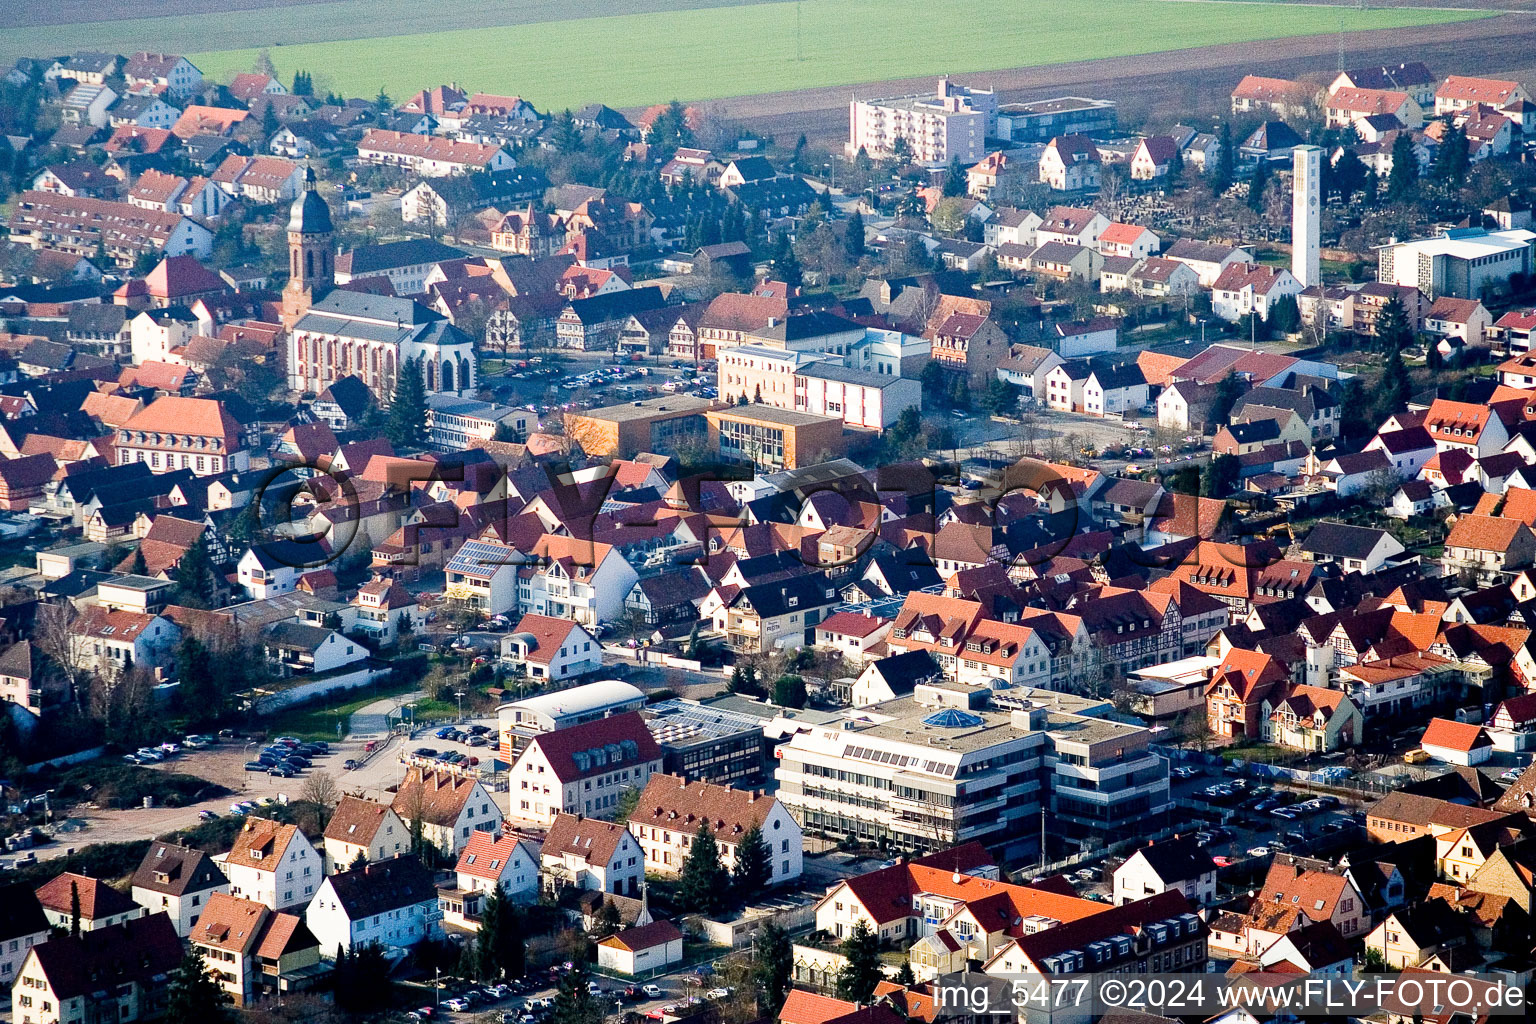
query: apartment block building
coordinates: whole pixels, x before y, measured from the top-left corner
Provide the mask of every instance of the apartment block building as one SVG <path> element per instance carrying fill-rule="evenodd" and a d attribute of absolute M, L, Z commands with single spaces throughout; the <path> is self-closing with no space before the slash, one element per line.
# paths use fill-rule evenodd
<path fill-rule="evenodd" d="M 1052 813 L 1052 853 L 1060 853 L 1061 843 L 1125 834 L 1169 807 L 1168 764 L 1149 750 L 1149 731 L 1103 718 L 1110 706 L 1101 700 L 1026 688 L 1004 690 L 988 699 L 989 690 L 946 684 L 918 684 L 913 695 L 860 709 L 860 718 L 803 730 L 779 748 L 778 797 L 810 834 L 875 842 L 884 839 L 899 850 L 932 851 L 971 841 L 981 842 L 1006 859 L 1039 857 L 1042 809 Z"/>
<path fill-rule="evenodd" d="M 985 140 L 989 132 L 996 133 L 998 100 L 994 91 L 965 88 L 941 77 L 934 94 L 850 102 L 850 138 L 845 149 L 850 158 L 862 150 L 875 159 L 893 156 L 901 139 L 913 160 L 936 166 L 943 165 L 957 157 L 966 164 L 977 162 L 985 155 Z"/>

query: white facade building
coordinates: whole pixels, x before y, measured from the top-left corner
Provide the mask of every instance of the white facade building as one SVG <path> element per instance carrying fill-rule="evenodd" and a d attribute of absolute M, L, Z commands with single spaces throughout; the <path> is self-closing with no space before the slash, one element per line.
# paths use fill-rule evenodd
<path fill-rule="evenodd" d="M 323 858 L 296 826 L 248 816 L 222 866 L 229 881 L 231 895 L 261 903 L 275 911 L 305 906 L 313 897 L 323 876 Z"/>
<path fill-rule="evenodd" d="M 768 851 L 770 866 L 769 885 L 783 884 L 799 877 L 803 868 L 803 837 L 800 825 L 779 801 L 756 790 L 744 790 L 658 773 L 651 776 L 627 825 L 644 852 L 647 872 L 665 875 L 678 875 L 701 828 L 708 825 L 716 841 L 722 866 L 735 871 L 741 844 L 753 827 L 757 828 Z"/>
<path fill-rule="evenodd" d="M 386 948 L 407 949 L 440 933 L 442 916 L 431 875 L 415 857 L 406 856 L 326 877 L 304 915 L 305 924 L 319 942 L 322 957 L 335 958 L 341 950 L 349 951 L 374 942 Z"/>
<path fill-rule="evenodd" d="M 1321 284 L 1320 269 L 1320 213 L 1322 148 L 1305 144 L 1294 149 L 1293 192 L 1293 248 L 1291 273 L 1303 288 Z"/>
<path fill-rule="evenodd" d="M 894 155 L 898 138 L 905 141 L 911 159 L 933 166 L 943 165 L 958 157 L 965 164 L 975 163 L 985 155 L 985 138 L 996 126 L 997 99 L 994 91 L 962 88 L 941 77 L 934 95 L 850 101 L 850 138 L 844 149 L 850 158 L 862 150 L 876 160 Z"/>

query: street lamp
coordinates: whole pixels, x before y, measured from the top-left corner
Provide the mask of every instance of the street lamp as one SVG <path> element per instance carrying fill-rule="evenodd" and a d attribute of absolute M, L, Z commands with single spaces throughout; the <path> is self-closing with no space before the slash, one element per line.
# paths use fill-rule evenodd
<path fill-rule="evenodd" d="M 1201 332 L 1201 338 L 1202 350 L 1205 346 L 1205 329 L 1206 319 L 1200 318 L 1198 321 Z"/>
<path fill-rule="evenodd" d="M 462 699 L 466 692 L 465 690 L 460 689 L 455 691 L 455 695 L 457 699 L 458 707 L 458 716 L 457 721 L 461 723 L 463 719 L 462 706 Z"/>
<path fill-rule="evenodd" d="M 248 741 L 245 745 L 242 751 L 242 762 L 249 763 L 248 753 L 249 749 L 255 744 L 255 741 Z M 249 776 L 249 772 L 244 772 L 242 782 L 242 791 L 248 791 Z"/>

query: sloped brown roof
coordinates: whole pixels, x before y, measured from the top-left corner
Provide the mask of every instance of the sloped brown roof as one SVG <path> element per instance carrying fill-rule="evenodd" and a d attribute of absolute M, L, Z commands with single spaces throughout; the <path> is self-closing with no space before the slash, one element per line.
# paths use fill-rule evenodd
<path fill-rule="evenodd" d="M 558 857 L 574 853 L 593 866 L 606 867 L 612 860 L 619 846 L 628 834 L 626 827 L 617 823 L 563 813 L 557 815 L 546 836 L 541 851 L 542 857 Z"/>
<path fill-rule="evenodd" d="M 696 781 L 692 782 L 680 776 L 657 773 L 651 775 L 630 818 L 631 824 L 650 825 L 671 830 L 693 833 L 706 824 L 723 842 L 736 843 L 753 827 L 761 828 L 777 803 L 776 799 L 753 791 Z"/>
<path fill-rule="evenodd" d="M 414 767 L 408 770 L 392 804 L 393 809 L 406 821 L 412 821 L 419 807 L 424 821 L 433 825 L 450 826 L 454 824 L 478 785 L 476 779 L 455 773 Z"/>
<path fill-rule="evenodd" d="M 298 832 L 296 825 L 284 824 L 258 817 L 247 817 L 236 837 L 233 845 L 225 861 L 229 864 L 274 870 Z"/>
<path fill-rule="evenodd" d="M 211 895 L 188 937 L 190 944 L 209 946 L 241 955 L 247 954 L 256 945 L 265 917 L 271 912 L 265 904 L 224 893 L 216 892 Z"/>
<path fill-rule="evenodd" d="M 86 921 L 114 916 L 134 910 L 138 906 L 131 898 L 98 879 L 71 872 L 63 872 L 35 890 L 37 897 L 44 908 L 63 914 L 72 914 L 73 894 L 77 889 L 79 896 L 81 918 Z"/>
<path fill-rule="evenodd" d="M 167 895 L 179 895 L 211 889 L 227 884 L 227 879 L 210 856 L 199 850 L 164 842 L 153 842 L 132 878 L 131 887 L 146 889 Z"/>
<path fill-rule="evenodd" d="M 324 832 L 324 838 L 357 845 L 369 845 L 377 831 L 391 810 L 389 806 L 354 796 L 344 796 L 337 806 Z"/>

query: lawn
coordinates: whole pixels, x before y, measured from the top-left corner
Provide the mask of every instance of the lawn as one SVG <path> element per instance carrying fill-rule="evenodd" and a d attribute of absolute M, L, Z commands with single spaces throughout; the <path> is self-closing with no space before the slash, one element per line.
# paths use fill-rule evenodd
<path fill-rule="evenodd" d="M 1140 54 L 1222 43 L 1447 22 L 1483 16 L 1480 12 L 1415 9 L 1371 10 L 1292 6 L 1279 16 L 1273 3 L 1169 3 L 1162 0 L 1078 0 L 1069 11 L 1040 0 L 813 0 L 661 11 L 508 25 L 491 14 L 485 27 L 373 36 L 420 23 L 415 16 L 394 15 L 395 0 L 361 17 L 357 0 L 223 15 L 13 31 L 3 46 L 27 52 L 63 52 L 89 41 L 123 50 L 157 29 L 155 48 L 184 49 L 204 73 L 221 82 L 252 66 L 264 44 L 283 79 L 300 69 L 313 72 L 317 88 L 371 98 L 381 87 L 398 100 L 423 87 L 454 80 L 467 88 L 522 95 L 544 110 L 598 101 L 622 108 L 680 98 L 692 100 Z M 265 29 L 253 38 L 246 20 L 258 15 Z M 236 47 L 208 50 L 207 42 L 237 43 Z"/>
<path fill-rule="evenodd" d="M 262 718 L 261 722 L 270 736 L 288 735 L 304 740 L 320 740 L 333 741 L 337 739 L 337 722 L 346 720 L 351 714 L 380 699 L 410 692 L 418 685 L 412 680 L 371 685 L 361 690 L 347 691 L 350 698 L 346 703 L 336 704 L 322 700 L 283 710 L 274 715 Z"/>

